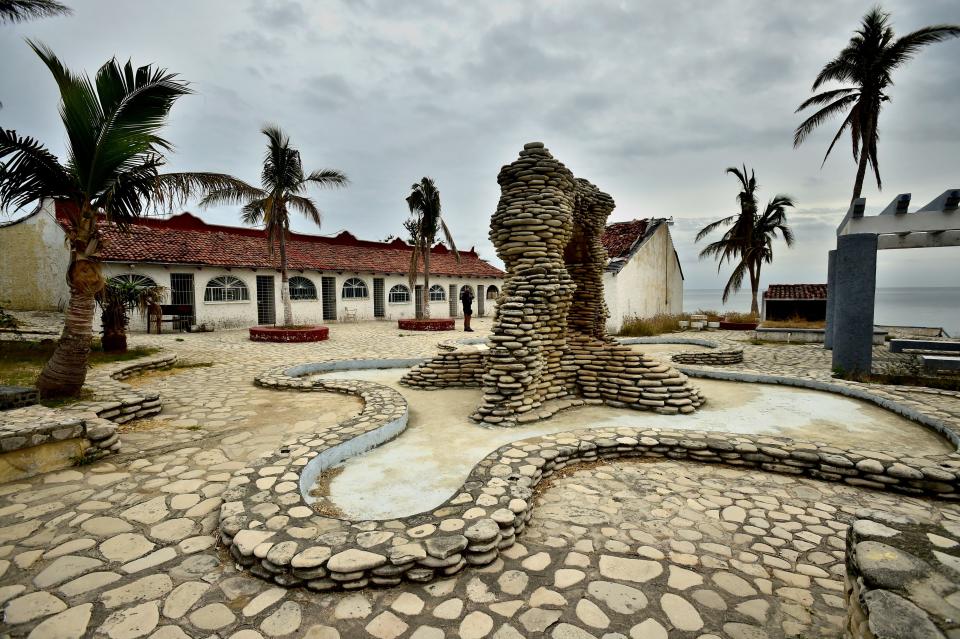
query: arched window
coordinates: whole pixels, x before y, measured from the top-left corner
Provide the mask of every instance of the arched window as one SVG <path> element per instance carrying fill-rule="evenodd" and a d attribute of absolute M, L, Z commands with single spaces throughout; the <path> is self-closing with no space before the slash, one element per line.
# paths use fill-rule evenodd
<path fill-rule="evenodd" d="M 485 296 L 487 300 L 496 300 L 499 295 L 499 290 L 495 285 L 490 285 L 486 291 Z"/>
<path fill-rule="evenodd" d="M 391 303 L 409 303 L 411 298 L 409 288 L 399 284 L 392 287 L 389 292 L 388 301 Z"/>
<path fill-rule="evenodd" d="M 207 284 L 204 295 L 204 302 L 228 302 L 249 301 L 249 291 L 245 283 L 236 277 L 230 276 L 222 276 L 211 279 Z"/>
<path fill-rule="evenodd" d="M 439 301 L 441 302 L 446 300 L 446 293 L 442 285 L 435 284 L 430 287 L 429 292 L 429 301 L 433 302 L 435 301 Z"/>
<path fill-rule="evenodd" d="M 294 276 L 289 279 L 290 300 L 317 300 L 317 292 L 316 287 L 310 279 L 300 276 Z"/>
<path fill-rule="evenodd" d="M 362 279 L 356 278 L 349 278 L 344 283 L 342 287 L 342 299 L 361 299 L 369 297 L 367 285 Z"/>
<path fill-rule="evenodd" d="M 120 284 L 118 285 L 130 284 L 138 288 L 153 288 L 157 287 L 157 283 L 151 278 L 147 276 L 138 274 L 123 274 L 110 278 L 109 282 L 113 284 Z"/>

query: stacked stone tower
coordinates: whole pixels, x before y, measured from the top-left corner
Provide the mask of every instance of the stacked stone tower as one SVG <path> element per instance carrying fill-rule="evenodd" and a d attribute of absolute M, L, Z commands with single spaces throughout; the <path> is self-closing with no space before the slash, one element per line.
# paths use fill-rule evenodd
<path fill-rule="evenodd" d="M 602 278 L 608 255 L 600 242 L 606 222 L 615 205 L 611 197 L 586 180 L 578 179 L 539 142 L 527 143 L 516 161 L 502 168 L 498 176 L 502 196 L 491 220 L 490 237 L 507 271 L 481 376 L 466 380 L 456 370 L 458 353 L 443 355 L 409 372 L 401 382 L 421 388 L 481 383 L 484 399 L 472 417 L 476 421 L 505 426 L 541 419 L 566 406 L 584 403 L 600 403 L 670 414 L 693 412 L 704 400 L 683 375 L 671 367 L 648 358 L 606 335 L 607 310 L 604 303 Z"/>

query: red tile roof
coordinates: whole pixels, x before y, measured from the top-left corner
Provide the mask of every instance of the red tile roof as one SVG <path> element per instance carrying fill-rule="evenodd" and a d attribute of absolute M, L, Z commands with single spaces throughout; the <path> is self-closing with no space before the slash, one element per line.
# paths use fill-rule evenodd
<path fill-rule="evenodd" d="M 124 233 L 109 225 L 103 226 L 101 257 L 102 261 L 182 264 L 245 268 L 278 268 L 279 251 L 269 256 L 263 230 L 209 224 L 187 212 L 164 219 L 142 217 Z M 342 271 L 405 274 L 410 266 L 411 247 L 398 238 L 388 243 L 360 240 L 345 230 L 333 237 L 292 233 L 287 243 L 288 268 L 292 270 Z M 503 278 L 504 272 L 481 259 L 473 249 L 459 252 L 462 260 L 458 264 L 451 251 L 441 244 L 431 250 L 431 273 L 435 275 Z M 58 203 L 56 216 L 63 224 L 67 218 L 66 205 Z"/>
<path fill-rule="evenodd" d="M 606 250 L 610 259 L 625 257 L 638 239 L 645 236 L 650 220 L 644 219 L 636 219 L 631 221 L 608 224 L 602 236 L 601 241 Z"/>
<path fill-rule="evenodd" d="M 827 284 L 771 284 L 763 294 L 763 299 L 782 300 L 806 299 L 813 300 L 825 300 L 827 297 Z"/>

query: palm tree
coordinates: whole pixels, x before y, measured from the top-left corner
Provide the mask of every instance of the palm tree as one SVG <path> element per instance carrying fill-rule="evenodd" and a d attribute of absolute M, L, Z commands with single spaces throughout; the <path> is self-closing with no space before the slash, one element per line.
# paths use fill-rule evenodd
<path fill-rule="evenodd" d="M 459 264 L 460 257 L 451 233 L 442 218 L 440 195 L 433 178 L 423 177 L 420 182 L 411 185 L 411 193 L 406 199 L 411 216 L 405 224 L 413 241 L 413 247 L 409 272 L 411 288 L 415 291 L 418 266 L 422 256 L 424 279 L 424 284 L 421 294 L 422 317 L 430 319 L 429 297 L 431 249 L 435 242 L 438 232 L 442 231 Z"/>
<path fill-rule="evenodd" d="M 222 204 L 242 204 L 241 217 L 244 223 L 254 225 L 262 223 L 265 227 L 269 255 L 274 255 L 275 247 L 279 245 L 281 277 L 282 282 L 281 295 L 284 313 L 283 326 L 293 326 L 292 306 L 290 300 L 287 265 L 286 244 L 289 233 L 289 220 L 288 209 L 299 211 L 319 227 L 321 223 L 321 213 L 312 199 L 302 194 L 310 184 L 325 188 L 344 187 L 349 181 L 346 175 L 336 170 L 324 169 L 305 175 L 299 151 L 291 147 L 289 137 L 276 126 L 266 126 L 261 131 L 269 139 L 261 176 L 262 189 L 232 177 L 232 183 L 208 193 L 201 202 L 202 206 Z"/>
<path fill-rule="evenodd" d="M 724 262 L 738 260 L 736 265 L 724 289 L 722 300 L 726 303 L 731 293 L 739 291 L 745 277 L 749 275 L 752 294 L 751 313 L 755 315 L 759 314 L 758 294 L 762 265 L 773 261 L 773 243 L 779 230 L 788 247 L 794 243 L 793 231 L 787 226 L 786 209 L 795 205 L 788 195 L 777 194 L 767 205 L 763 213 L 759 215 L 756 194 L 758 186 L 753 170 L 747 178 L 747 170 L 744 164 L 743 170 L 733 167 L 726 168 L 726 172 L 735 175 L 741 183 L 741 190 L 737 197 L 741 209 L 740 213 L 717 220 L 701 229 L 696 238 L 697 243 L 719 227 L 730 226 L 720 239 L 709 244 L 700 253 L 699 258 L 714 257 L 718 259 L 718 273 Z"/>
<path fill-rule="evenodd" d="M 172 145 L 158 135 L 175 100 L 192 91 L 174 75 L 148 65 L 135 69 L 129 61 L 123 67 L 113 58 L 98 70 L 95 80 L 68 70 L 48 47 L 28 42 L 56 79 L 61 95 L 60 111 L 67 135 L 67 161 L 63 163 L 35 139 L 0 128 L 0 207 L 12 210 L 49 198 L 70 202 L 66 231 L 71 258 L 66 276 L 71 292 L 60 342 L 36 382 L 42 396 L 76 395 L 85 381 L 91 341 L 95 296 L 104 286 L 99 257 L 100 226 L 111 223 L 123 230 L 149 206 L 175 206 L 197 190 L 228 184 L 230 177 L 211 173 L 158 173 L 165 162 L 163 152 L 170 150 Z"/>
<path fill-rule="evenodd" d="M 0 22 L 15 23 L 22 22 L 32 19 L 72 14 L 72 9 L 54 0 L 0 0 Z"/>
<path fill-rule="evenodd" d="M 145 286 L 139 283 L 114 279 L 107 282 L 103 289 L 96 294 L 96 302 L 101 307 L 102 341 L 103 351 L 107 353 L 127 353 L 127 338 L 126 334 L 130 312 L 136 310 L 149 321 L 149 314 L 159 307 L 163 298 L 165 289 L 159 286 Z"/>
<path fill-rule="evenodd" d="M 883 103 L 891 100 L 886 90 L 893 85 L 892 74 L 894 70 L 904 65 L 924 46 L 960 36 L 960 25 L 938 25 L 925 27 L 896 39 L 890 23 L 890 14 L 876 7 L 862 18 L 861 25 L 844 49 L 821 69 L 812 86 L 813 92 L 829 81 L 852 84 L 851 86 L 824 91 L 804 101 L 795 112 L 799 112 L 809 107 L 824 105 L 798 126 L 794 135 L 794 147 L 798 147 L 810 133 L 828 118 L 849 111 L 827 150 L 823 164 L 845 130 L 850 129 L 854 162 L 858 163 L 852 199 L 860 198 L 868 163 L 873 168 L 878 188 L 882 188 L 878 162 L 877 148 L 879 115 Z"/>

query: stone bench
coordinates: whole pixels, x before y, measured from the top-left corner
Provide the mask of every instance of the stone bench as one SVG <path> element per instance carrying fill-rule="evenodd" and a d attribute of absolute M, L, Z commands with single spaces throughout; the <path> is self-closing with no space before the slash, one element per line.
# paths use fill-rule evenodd
<path fill-rule="evenodd" d="M 949 352 L 955 352 L 960 353 L 960 341 L 923 340 L 913 339 L 892 339 L 889 343 L 889 351 L 893 353 L 901 353 L 910 350 L 926 351 Z"/>
<path fill-rule="evenodd" d="M 19 386 L 10 386 L 0 385 L 0 410 L 8 410 L 36 404 L 39 402 L 39 393 L 36 388 Z"/>
<path fill-rule="evenodd" d="M 960 356 L 924 355 L 920 355 L 919 359 L 925 370 L 946 371 L 960 371 Z"/>

